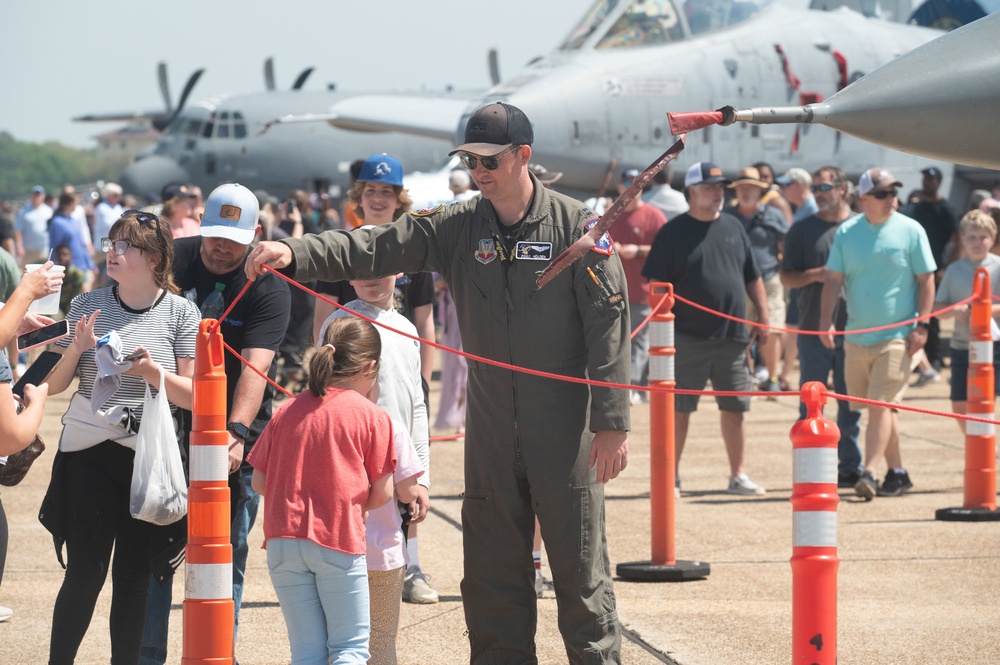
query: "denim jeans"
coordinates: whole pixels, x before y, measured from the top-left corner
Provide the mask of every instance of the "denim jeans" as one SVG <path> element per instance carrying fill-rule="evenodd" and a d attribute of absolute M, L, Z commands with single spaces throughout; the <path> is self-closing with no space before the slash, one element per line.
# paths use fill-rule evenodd
<path fill-rule="evenodd" d="M 647 375 L 649 354 L 649 325 L 648 323 L 631 339 L 631 384 L 643 386 L 648 385 Z M 650 304 L 630 303 L 630 310 L 631 330 L 635 331 L 636 327 L 640 325 L 651 312 Z"/>
<path fill-rule="evenodd" d="M 800 370 L 800 386 L 812 381 L 819 381 L 825 385 L 832 370 L 834 391 L 840 394 L 847 394 L 846 382 L 844 376 L 845 355 L 842 336 L 836 337 L 836 348 L 831 350 L 823 346 L 818 336 L 809 334 L 799 334 L 797 340 Z M 836 422 L 841 434 L 838 444 L 838 472 L 843 475 L 858 471 L 862 468 L 862 455 L 859 442 L 860 422 L 860 411 L 851 411 L 847 401 L 837 400 L 838 413 Z M 800 403 L 800 420 L 806 418 L 806 406 Z"/>
<path fill-rule="evenodd" d="M 355 555 L 328 548 L 305 539 L 271 538 L 266 545 L 269 573 L 283 614 L 288 634 L 293 665 L 365 664 L 369 657 L 369 594 L 366 558 L 364 554 Z"/>
<path fill-rule="evenodd" d="M 236 502 L 233 521 L 231 525 L 231 537 L 233 565 L 234 643 L 238 632 L 239 615 L 248 553 L 248 535 L 255 521 L 261 497 L 251 487 L 252 468 L 241 468 L 246 489 L 246 497 L 232 497 Z M 146 619 L 139 665 L 165 665 L 167 658 L 167 650 L 170 606 L 172 602 L 172 585 L 162 586 L 150 576 L 147 598 Z"/>

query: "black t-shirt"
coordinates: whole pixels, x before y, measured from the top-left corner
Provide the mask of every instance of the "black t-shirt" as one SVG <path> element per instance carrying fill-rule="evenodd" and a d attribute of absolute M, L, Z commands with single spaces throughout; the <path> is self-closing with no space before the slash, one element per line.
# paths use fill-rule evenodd
<path fill-rule="evenodd" d="M 289 316 L 289 288 L 285 281 L 274 275 L 265 274 L 260 276 L 240 299 L 231 313 L 225 318 L 220 327 L 224 342 L 240 353 L 247 348 L 262 348 L 277 351 L 287 328 Z M 173 274 L 182 294 L 200 305 L 215 289 L 216 282 L 225 284 L 224 299 L 227 309 L 246 284 L 247 280 L 242 262 L 237 270 L 224 275 L 217 275 L 209 272 L 200 259 L 201 236 L 175 239 Z M 246 441 L 245 452 L 249 451 L 271 416 L 274 388 L 269 382 L 265 388 L 263 400 L 254 421 L 249 424 L 250 434 Z M 227 414 L 231 411 L 235 389 L 244 364 L 227 350 L 224 361 L 227 380 Z M 275 380 L 277 368 L 277 355 L 268 372 L 268 377 Z"/>
<path fill-rule="evenodd" d="M 723 213 L 713 222 L 702 222 L 685 213 L 668 222 L 657 232 L 641 274 L 651 281 L 670 282 L 675 293 L 712 310 L 741 318 L 745 317 L 748 284 L 761 276 L 752 252 L 750 242 L 742 223 L 731 215 Z M 678 332 L 704 339 L 727 339 L 745 343 L 749 339 L 746 326 L 677 301 L 673 309 L 676 316 L 675 326 Z"/>
<path fill-rule="evenodd" d="M 922 201 L 906 206 L 902 213 L 918 221 L 925 231 L 935 260 L 938 267 L 943 269 L 946 265 L 944 261 L 944 251 L 948 242 L 952 239 L 958 228 L 958 221 L 947 202 L 943 199 L 935 202 Z"/>
<path fill-rule="evenodd" d="M 416 324 L 414 312 L 417 307 L 433 303 L 435 294 L 434 290 L 433 275 L 429 273 L 413 273 L 397 278 L 396 287 L 395 309 L 402 314 L 412 323 Z M 338 303 L 345 304 L 358 298 L 354 289 L 348 281 L 332 282 L 321 282 L 317 283 L 317 292 L 337 298 Z"/>
<path fill-rule="evenodd" d="M 814 215 L 793 224 L 789 230 L 785 241 L 781 269 L 801 272 L 813 268 L 825 266 L 837 230 L 842 222 L 835 223 L 827 222 Z M 823 283 L 812 283 L 798 289 L 800 313 L 799 326 L 801 330 L 818 331 L 823 287 Z M 834 323 L 837 330 L 844 330 L 847 318 L 846 305 L 841 294 L 834 316 Z"/>

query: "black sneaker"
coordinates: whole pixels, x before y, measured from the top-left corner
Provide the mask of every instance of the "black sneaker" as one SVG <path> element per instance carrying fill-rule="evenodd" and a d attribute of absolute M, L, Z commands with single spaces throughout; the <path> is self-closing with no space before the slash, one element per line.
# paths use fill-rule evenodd
<path fill-rule="evenodd" d="M 854 488 L 861 477 L 861 472 L 856 470 L 846 473 L 838 472 L 838 488 Z"/>
<path fill-rule="evenodd" d="M 887 473 L 884 481 L 876 494 L 881 497 L 898 497 L 914 486 L 905 470 L 901 474 L 891 468 Z"/>
<path fill-rule="evenodd" d="M 878 493 L 878 486 L 876 481 L 873 476 L 869 471 L 866 470 L 861 473 L 860 477 L 854 486 L 855 493 L 866 501 L 872 501 Z"/>

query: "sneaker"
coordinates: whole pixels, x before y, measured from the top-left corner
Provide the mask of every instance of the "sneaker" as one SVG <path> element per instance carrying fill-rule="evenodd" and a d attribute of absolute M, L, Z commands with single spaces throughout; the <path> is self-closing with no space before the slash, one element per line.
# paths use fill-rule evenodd
<path fill-rule="evenodd" d="M 898 497 L 914 486 L 905 470 L 901 474 L 891 468 L 887 473 L 885 478 L 881 486 L 877 491 L 877 495 L 881 497 Z"/>
<path fill-rule="evenodd" d="M 866 501 L 872 501 L 878 492 L 878 485 L 870 471 L 866 470 L 862 472 L 860 477 L 854 486 L 855 493 Z"/>
<path fill-rule="evenodd" d="M 860 471 L 855 470 L 847 473 L 838 472 L 838 488 L 854 488 L 858 481 L 860 480 L 862 475 Z"/>
<path fill-rule="evenodd" d="M 732 494 L 748 496 L 758 496 L 766 494 L 766 490 L 751 479 L 744 471 L 738 475 L 730 478 L 727 493 Z"/>
<path fill-rule="evenodd" d="M 11 608 L 3 606 L 0 606 L 0 623 L 9 621 L 13 617 L 13 612 Z"/>
<path fill-rule="evenodd" d="M 753 377 L 753 381 L 755 386 L 759 387 L 765 384 L 769 379 L 769 373 L 766 367 L 758 367 L 755 371 Z"/>
<path fill-rule="evenodd" d="M 639 405 L 643 403 L 641 392 L 634 390 L 630 392 L 630 405 L 634 406 Z"/>
<path fill-rule="evenodd" d="M 917 380 L 913 382 L 910 386 L 916 388 L 922 387 L 930 383 L 938 383 L 941 379 L 940 374 L 936 371 L 932 369 L 925 373 L 921 373 Z"/>
<path fill-rule="evenodd" d="M 546 591 L 550 592 L 554 592 L 554 588 L 552 582 L 546 578 L 544 576 L 541 571 L 536 569 L 535 574 L 534 588 L 535 588 L 536 597 L 540 599 L 546 597 Z"/>
<path fill-rule="evenodd" d="M 768 393 L 774 393 L 782 391 L 779 381 L 775 379 L 770 379 L 760 386 L 760 391 Z M 777 395 L 768 395 L 767 398 L 770 401 L 777 401 Z"/>
<path fill-rule="evenodd" d="M 439 602 L 439 598 L 438 594 L 429 584 L 429 580 L 419 567 L 409 567 L 407 571 L 403 584 L 402 597 L 404 601 L 417 604 L 433 604 Z"/>
<path fill-rule="evenodd" d="M 680 480 L 679 475 L 675 474 L 674 493 L 675 498 L 677 499 L 681 498 Z"/>

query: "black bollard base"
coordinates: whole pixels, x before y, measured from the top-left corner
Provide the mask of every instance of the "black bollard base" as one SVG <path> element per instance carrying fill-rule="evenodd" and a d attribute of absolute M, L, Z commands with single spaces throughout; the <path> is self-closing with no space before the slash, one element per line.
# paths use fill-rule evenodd
<path fill-rule="evenodd" d="M 936 520 L 945 521 L 979 522 L 996 521 L 1000 521 L 1000 510 L 976 509 L 954 508 L 938 509 L 935 514 Z"/>
<path fill-rule="evenodd" d="M 705 562 L 677 560 L 674 565 L 656 564 L 649 562 L 635 562 L 621 563 L 616 566 L 616 574 L 623 580 L 649 582 L 674 582 L 687 581 L 706 578 L 710 573 L 710 564 Z"/>

